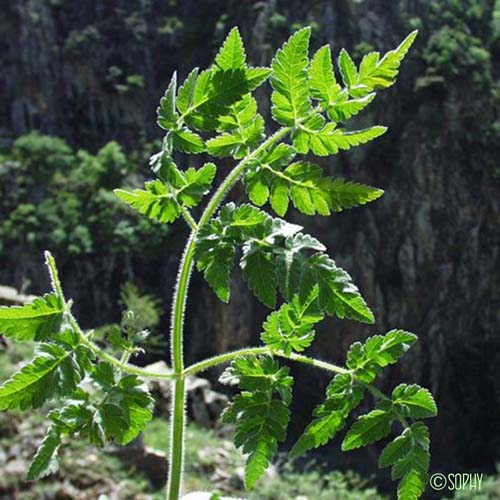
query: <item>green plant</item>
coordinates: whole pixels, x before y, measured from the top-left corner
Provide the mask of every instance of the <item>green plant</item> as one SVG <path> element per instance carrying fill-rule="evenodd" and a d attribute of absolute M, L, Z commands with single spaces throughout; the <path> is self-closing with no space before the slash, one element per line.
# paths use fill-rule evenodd
<path fill-rule="evenodd" d="M 290 452 L 293 458 L 328 442 L 346 425 L 349 415 L 369 392 L 376 401 L 374 410 L 357 418 L 345 437 L 341 448 L 346 451 L 368 445 L 389 435 L 394 423 L 399 423 L 403 432 L 385 447 L 380 458 L 380 467 L 392 467 L 393 479 L 400 479 L 397 496 L 404 500 L 417 499 L 425 489 L 429 459 L 429 433 L 421 419 L 435 416 L 438 410 L 429 391 L 416 385 L 401 384 L 387 397 L 372 383 L 386 366 L 394 364 L 417 340 L 414 334 L 398 329 L 351 345 L 345 368 L 301 354 L 314 341 L 314 326 L 327 315 L 373 324 L 374 316 L 349 275 L 326 254 L 324 245 L 297 226 L 256 208 L 269 202 L 276 215 L 283 217 L 291 204 L 305 215 L 326 215 L 375 200 L 384 193 L 376 188 L 326 176 L 318 165 L 295 157 L 309 153 L 325 157 L 367 142 L 385 133 L 386 127 L 377 126 L 348 132 L 341 126 L 373 101 L 376 91 L 394 84 L 401 62 L 416 37 L 416 31 L 383 57 L 374 51 L 364 56 L 358 69 L 346 50 L 342 50 L 337 63 L 343 83 L 336 81 L 329 46 L 321 47 L 309 61 L 309 27 L 295 32 L 276 55 L 270 68 L 249 67 L 239 32 L 233 28 L 218 53 L 214 65 L 205 71 L 193 70 L 178 89 L 175 73 L 158 108 L 158 123 L 166 132 L 161 151 L 150 159 L 156 179 L 145 184 L 145 189 L 116 190 L 116 195 L 145 216 L 168 224 L 182 217 L 192 230 L 182 257 L 173 302 L 170 345 L 173 371 L 167 374 L 153 373 L 127 363 L 134 347 L 124 342 L 121 360 L 110 355 L 81 330 L 62 291 L 53 258 L 46 253 L 53 291 L 26 307 L 0 310 L 0 331 L 15 340 L 33 340 L 41 342 L 34 359 L 0 388 L 0 409 L 24 409 L 40 407 L 48 398 L 61 397 L 67 401 L 49 415 L 52 425 L 33 462 L 28 476 L 35 479 L 53 470 L 62 436 L 77 434 L 99 445 L 110 439 L 121 445 L 135 438 L 151 418 L 152 400 L 140 381 L 147 376 L 173 380 L 168 499 L 177 500 L 181 491 L 185 437 L 185 378 L 222 363 L 232 362 L 220 379 L 241 389 L 221 418 L 235 426 L 235 445 L 246 454 L 245 485 L 250 489 L 266 469 L 284 438 L 289 421 L 293 381 L 288 369 L 278 363 L 282 358 L 317 367 L 333 374 L 324 402 L 315 409 L 313 419 Z M 263 323 L 262 345 L 225 353 L 185 367 L 183 356 L 183 323 L 190 277 L 195 263 L 222 302 L 229 300 L 231 270 L 238 251 L 245 281 L 258 299 L 275 310 L 279 294 L 284 301 Z M 217 169 L 212 162 L 197 168 L 179 169 L 174 160 L 174 151 L 193 154 L 206 152 L 216 157 L 230 156 L 239 161 L 214 192 L 197 221 L 190 212 L 210 189 Z M 265 139 L 265 124 L 251 93 L 270 78 L 272 89 L 272 117 L 281 127 Z M 227 193 L 241 178 L 252 204 L 227 204 L 219 208 Z M 89 395 L 80 382 L 89 379 L 96 389 Z"/>

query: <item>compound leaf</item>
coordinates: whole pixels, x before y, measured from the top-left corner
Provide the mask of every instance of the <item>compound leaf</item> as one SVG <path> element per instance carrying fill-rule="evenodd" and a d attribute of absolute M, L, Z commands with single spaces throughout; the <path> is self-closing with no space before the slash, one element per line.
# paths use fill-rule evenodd
<path fill-rule="evenodd" d="M 180 214 L 180 209 L 174 193 L 166 184 L 159 180 L 145 182 L 145 190 L 136 189 L 129 191 L 121 189 L 115 189 L 113 193 L 140 213 L 160 222 L 169 223 L 174 222 Z"/>
<path fill-rule="evenodd" d="M 154 400 L 146 390 L 142 381 L 133 375 L 129 375 L 122 378 L 110 391 L 107 397 L 108 405 L 104 405 L 101 411 L 102 424 L 108 439 L 112 438 L 117 443 L 124 446 L 137 437 L 151 419 L 153 415 Z"/>
<path fill-rule="evenodd" d="M 234 439 L 235 445 L 248 455 L 245 470 L 245 489 L 250 489 L 261 476 L 270 463 L 276 453 L 278 444 L 284 441 L 290 417 L 288 406 L 291 400 L 291 389 L 293 381 L 288 374 L 288 369 L 279 367 L 278 363 L 268 356 L 252 358 L 248 357 L 236 359 L 220 380 L 226 383 L 238 383 L 244 391 L 236 396 L 233 401 L 223 414 L 222 418 L 225 423 L 234 423 L 236 427 Z M 274 396 L 276 392 L 280 394 L 280 400 Z"/>
<path fill-rule="evenodd" d="M 401 330 L 393 330 L 384 335 L 376 335 L 368 338 L 364 345 L 359 342 L 355 342 L 348 351 L 347 358 L 347 365 L 350 369 L 354 370 L 357 377 L 361 380 L 368 383 L 374 380 L 384 367 L 396 363 L 405 352 L 417 341 L 417 337 L 412 333 Z"/>
<path fill-rule="evenodd" d="M 298 295 L 295 295 L 290 303 L 286 303 L 281 306 L 279 310 L 270 314 L 263 326 L 264 331 L 261 335 L 262 341 L 272 349 L 283 351 L 286 355 L 290 355 L 292 351 L 301 352 L 311 345 L 315 335 L 313 328 L 314 324 L 322 320 L 323 316 L 319 311 L 317 304 L 318 290 L 316 286 L 305 301 L 300 300 Z"/>
<path fill-rule="evenodd" d="M 399 69 L 401 63 L 414 41 L 419 31 L 415 30 L 406 37 L 397 48 L 386 53 L 381 60 L 377 52 L 373 52 L 364 56 L 360 66 L 359 76 L 356 87 L 357 88 L 351 89 L 353 95 L 360 96 L 365 95 L 375 89 L 384 89 L 392 86 L 395 82 Z"/>
<path fill-rule="evenodd" d="M 392 475 L 393 479 L 401 479 L 398 488 L 398 500 L 418 500 L 425 490 L 428 480 L 428 473 L 430 457 L 429 452 L 429 440 L 428 429 L 424 424 L 417 422 L 403 432 L 403 434 L 387 445 L 380 458 L 380 466 L 384 467 L 392 464 Z"/>
<path fill-rule="evenodd" d="M 307 427 L 293 447 L 290 453 L 292 457 L 297 457 L 312 449 L 316 448 L 325 444 L 334 438 L 338 431 L 342 429 L 350 412 L 361 402 L 363 395 L 363 388 L 354 385 L 352 377 L 348 374 L 338 374 L 330 383 L 327 389 L 327 397 L 324 403 L 320 405 L 315 409 L 314 414 L 315 418 Z"/>

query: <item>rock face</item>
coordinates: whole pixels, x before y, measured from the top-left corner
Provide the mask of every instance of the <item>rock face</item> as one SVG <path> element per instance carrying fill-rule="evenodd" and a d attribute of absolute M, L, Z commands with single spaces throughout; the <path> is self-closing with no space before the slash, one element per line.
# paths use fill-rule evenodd
<path fill-rule="evenodd" d="M 333 174 L 385 188 L 387 194 L 375 204 L 326 219 L 307 220 L 294 214 L 294 219 L 324 241 L 339 264 L 351 272 L 367 300 L 375 310 L 377 322 L 373 329 L 349 322 L 329 321 L 319 333 L 315 355 L 342 361 L 345 350 L 353 339 L 399 327 L 414 331 L 420 338 L 419 346 L 383 382 L 389 389 L 398 381 L 416 381 L 429 387 L 437 396 L 440 414 L 433 424 L 434 463 L 443 467 L 493 467 L 500 442 L 495 428 L 500 416 L 500 387 L 495 369 L 500 361 L 500 261 L 500 207 L 498 85 L 499 35 L 493 23 L 494 0 L 419 2 L 374 0 L 305 2 L 296 0 L 266 0 L 262 2 L 182 1 L 143 0 L 135 2 L 92 0 L 83 4 L 61 0 L 9 0 L 0 21 L 2 52 L 0 126 L 7 138 L 34 128 L 64 136 L 75 144 L 96 147 L 113 138 L 132 146 L 160 134 L 154 126 L 154 109 L 174 68 L 183 76 L 193 65 L 206 65 L 225 32 L 233 25 L 239 25 L 254 64 L 267 64 L 274 49 L 286 39 L 291 22 L 313 25 L 313 48 L 331 42 L 334 50 L 346 45 L 356 55 L 369 45 L 385 50 L 394 47 L 412 28 L 421 26 L 419 39 L 396 87 L 379 96 L 370 111 L 354 125 L 361 127 L 380 122 L 391 127 L 388 134 L 378 142 L 322 163 Z M 187 316 L 186 349 L 189 359 L 257 341 L 266 311 L 256 304 L 237 277 L 230 305 L 222 307 L 196 274 Z M 297 369 L 302 378 L 296 385 L 297 415 L 306 415 L 326 382 L 324 375 Z M 165 272 L 173 286 L 176 262 L 170 261 Z"/>

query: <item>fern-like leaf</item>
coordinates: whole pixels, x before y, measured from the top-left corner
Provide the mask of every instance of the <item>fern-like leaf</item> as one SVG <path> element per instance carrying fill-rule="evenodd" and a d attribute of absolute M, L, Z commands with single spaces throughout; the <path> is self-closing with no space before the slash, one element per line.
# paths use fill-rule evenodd
<path fill-rule="evenodd" d="M 245 468 L 245 489 L 250 489 L 261 476 L 269 465 L 277 451 L 278 443 L 285 440 L 286 432 L 290 418 L 290 412 L 288 408 L 291 398 L 292 379 L 288 374 L 288 369 L 282 368 L 268 356 L 255 358 L 244 358 L 233 362 L 228 371 L 221 379 L 224 383 L 238 383 L 244 391 L 236 396 L 231 404 L 225 411 L 222 418 L 225 423 L 234 423 L 236 427 L 234 439 L 235 445 L 248 455 Z M 275 392 L 279 394 L 279 398 L 275 396 Z"/>

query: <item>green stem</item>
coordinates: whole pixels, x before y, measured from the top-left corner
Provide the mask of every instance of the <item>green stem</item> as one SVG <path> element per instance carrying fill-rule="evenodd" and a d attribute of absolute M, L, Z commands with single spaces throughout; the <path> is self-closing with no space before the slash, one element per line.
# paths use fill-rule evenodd
<path fill-rule="evenodd" d="M 45 251 L 44 253 L 46 264 L 49 270 L 50 277 L 53 290 L 66 307 L 66 302 L 64 296 L 61 284 L 59 277 L 57 268 L 54 257 L 52 255 L 49 251 Z"/>
<path fill-rule="evenodd" d="M 318 368 L 324 370 L 335 373 L 340 374 L 350 373 L 350 370 L 340 367 L 331 363 L 326 362 L 295 353 L 292 353 L 289 355 L 279 351 L 274 353 L 282 357 Z"/>
<path fill-rule="evenodd" d="M 240 356 L 251 355 L 268 354 L 273 355 L 319 368 L 331 372 L 344 374 L 345 373 L 350 373 L 348 370 L 333 364 L 298 354 L 294 353 L 287 354 L 282 351 L 271 350 L 269 347 L 251 347 L 233 351 L 212 357 L 192 365 L 185 369 L 183 373 L 184 377 L 190 376 L 218 365 L 226 363 Z"/>
<path fill-rule="evenodd" d="M 185 378 L 178 378 L 172 385 L 173 391 L 173 406 L 170 419 L 170 442 L 169 479 L 167 489 L 167 500 L 178 500 L 179 498 L 182 485 L 182 478 L 184 458 L 184 449 L 185 413 Z"/>
<path fill-rule="evenodd" d="M 187 208 L 182 205 L 180 205 L 180 209 L 183 216 L 185 220 L 192 230 L 196 230 L 198 227 L 196 222 Z"/>
<path fill-rule="evenodd" d="M 268 347 L 254 347 L 252 348 L 246 348 L 226 353 L 209 358 L 194 364 L 185 369 L 183 375 L 186 377 L 191 376 L 215 366 L 226 363 L 237 357 L 248 355 L 267 354 L 271 352 Z"/>
<path fill-rule="evenodd" d="M 377 399 L 383 400 L 387 401 L 392 402 L 391 398 L 390 398 L 383 393 L 375 386 L 369 383 L 365 383 L 358 381 L 364 387 Z M 400 421 L 404 428 L 409 428 L 410 426 L 407 420 L 404 416 L 397 412 L 397 417 L 399 421 Z"/>
<path fill-rule="evenodd" d="M 89 340 L 79 325 L 76 319 L 71 312 L 71 301 L 68 302 L 65 298 L 54 257 L 48 250 L 44 253 L 51 279 L 53 290 L 61 301 L 63 305 L 65 313 L 71 326 L 78 335 L 81 343 L 87 347 L 98 357 L 108 362 L 125 372 L 147 378 L 164 379 L 171 379 L 175 378 L 175 374 L 153 372 L 128 364 L 130 353 L 124 353 L 120 361 L 100 348 L 95 344 Z"/>
<path fill-rule="evenodd" d="M 193 268 L 197 234 L 200 228 L 209 221 L 228 192 L 240 178 L 248 164 L 267 148 L 279 141 L 289 133 L 292 128 L 284 127 L 271 136 L 251 153 L 239 162 L 223 181 L 208 203 L 197 225 L 192 231 L 179 266 L 179 273 L 173 300 L 172 324 L 170 344 L 171 356 L 171 363 L 177 380 L 173 385 L 174 392 L 171 422 L 171 437 L 169 458 L 169 483 L 167 487 L 167 500 L 178 500 L 181 490 L 184 449 L 184 431 L 185 417 L 184 413 L 185 387 L 183 381 L 184 373 L 183 352 L 183 323 L 190 275 Z"/>
<path fill-rule="evenodd" d="M 251 153 L 237 164 L 235 168 L 230 172 L 226 178 L 221 184 L 210 200 L 205 210 L 200 219 L 198 224 L 200 228 L 209 221 L 228 192 L 239 179 L 244 172 L 246 166 L 262 152 L 270 146 L 281 140 L 284 137 L 291 131 L 291 127 L 282 127 Z"/>

